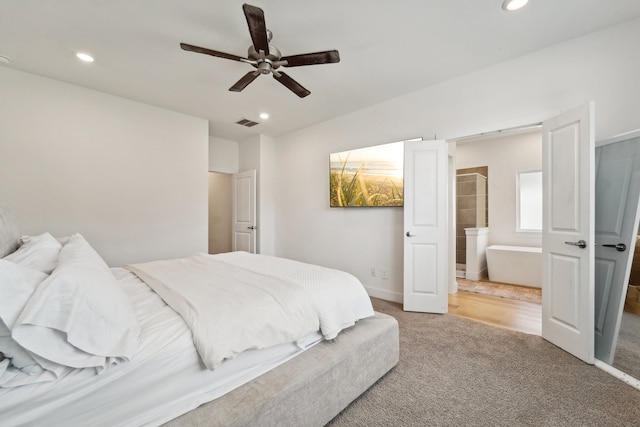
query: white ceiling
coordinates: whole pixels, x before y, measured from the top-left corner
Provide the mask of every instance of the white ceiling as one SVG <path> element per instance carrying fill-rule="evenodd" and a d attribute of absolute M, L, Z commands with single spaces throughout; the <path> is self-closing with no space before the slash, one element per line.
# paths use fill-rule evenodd
<path fill-rule="evenodd" d="M 327 0 L 321 1 L 279 0 L 248 0 L 264 10 L 267 26 L 274 34 L 272 44 L 288 55 L 334 49 L 340 51 L 341 63 L 289 68 L 285 72 L 312 92 L 308 97 L 300 99 L 270 76 L 261 76 L 239 94 L 227 89 L 252 68 L 247 64 L 180 50 L 179 43 L 183 42 L 246 57 L 251 42 L 240 0 L 75 0 L 53 1 L 0 0 L 0 54 L 12 59 L 8 67 L 48 77 L 207 119 L 212 136 L 240 141 L 258 133 L 274 137 L 408 93 L 640 16 L 640 0 L 531 0 L 523 10 L 507 13 L 501 9 L 502 0 Z M 73 54 L 80 50 L 93 54 L 97 60 L 91 64 L 80 63 Z M 260 122 L 256 127 L 246 128 L 234 123 L 243 118 Z M 261 111 L 270 112 L 271 118 L 265 121 L 258 116 Z"/>

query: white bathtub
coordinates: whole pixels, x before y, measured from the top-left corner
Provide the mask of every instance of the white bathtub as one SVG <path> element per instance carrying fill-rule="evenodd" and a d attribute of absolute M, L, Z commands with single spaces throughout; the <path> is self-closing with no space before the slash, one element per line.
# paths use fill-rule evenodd
<path fill-rule="evenodd" d="M 486 248 L 486 255 L 489 279 L 490 281 L 535 287 L 541 288 L 542 274 L 542 253 L 541 248 L 516 246 L 498 245 L 491 245 Z"/>

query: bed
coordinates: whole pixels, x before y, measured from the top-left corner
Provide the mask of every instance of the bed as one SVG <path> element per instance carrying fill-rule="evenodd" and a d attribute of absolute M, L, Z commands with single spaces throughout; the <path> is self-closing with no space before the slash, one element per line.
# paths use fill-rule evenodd
<path fill-rule="evenodd" d="M 47 232 L 36 236 L 20 236 L 11 217 L 0 207 L 0 416 L 0 425 L 215 426 L 324 425 L 393 367 L 399 359 L 398 323 L 392 317 L 374 312 L 362 285 L 352 276 L 344 272 L 275 257 L 238 252 L 218 255 L 196 254 L 189 257 L 109 268 L 81 234 L 56 239 Z"/>

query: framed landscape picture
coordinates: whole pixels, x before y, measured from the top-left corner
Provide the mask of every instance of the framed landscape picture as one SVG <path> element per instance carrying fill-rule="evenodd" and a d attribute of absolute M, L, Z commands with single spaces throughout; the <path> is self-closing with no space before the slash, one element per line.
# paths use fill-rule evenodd
<path fill-rule="evenodd" d="M 384 207 L 403 206 L 403 176 L 404 142 L 397 142 L 330 154 L 330 207 Z"/>

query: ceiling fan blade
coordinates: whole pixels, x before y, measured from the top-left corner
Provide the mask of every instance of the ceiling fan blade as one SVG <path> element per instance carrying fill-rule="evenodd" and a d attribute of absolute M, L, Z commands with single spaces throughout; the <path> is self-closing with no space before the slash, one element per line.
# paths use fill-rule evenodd
<path fill-rule="evenodd" d="M 245 62 L 250 60 L 245 58 L 238 56 L 230 54 L 209 49 L 188 44 L 184 43 L 180 43 L 181 48 L 184 50 L 199 53 L 205 54 L 226 59 Z"/>
<path fill-rule="evenodd" d="M 269 55 L 269 49 L 267 32 L 264 14 L 263 10 L 255 6 L 247 4 L 243 4 L 243 10 L 246 18 L 254 48 L 255 48 L 256 52 L 264 51 L 265 55 Z"/>
<path fill-rule="evenodd" d="M 273 77 L 301 98 L 303 98 L 310 94 L 310 91 L 305 88 L 298 83 L 288 75 L 282 72 L 278 72 L 276 75 L 274 72 Z"/>
<path fill-rule="evenodd" d="M 251 71 L 246 74 L 237 82 L 230 88 L 229 87 L 229 91 L 239 92 L 241 91 L 252 82 L 261 74 L 256 71 Z"/>
<path fill-rule="evenodd" d="M 287 61 L 287 64 L 282 66 L 291 67 L 311 65 L 331 63 L 337 63 L 340 61 L 339 52 L 336 50 L 327 51 L 303 54 L 282 57 L 280 61 Z"/>

